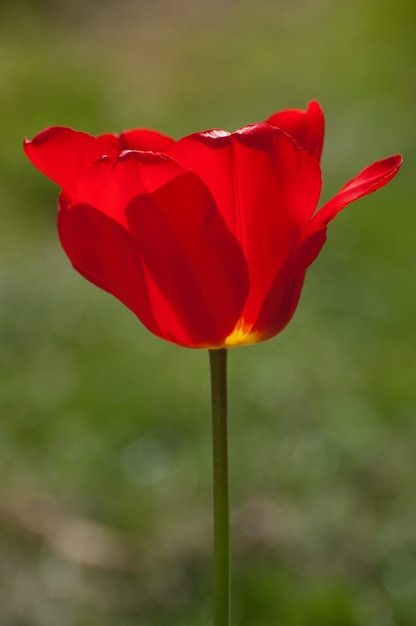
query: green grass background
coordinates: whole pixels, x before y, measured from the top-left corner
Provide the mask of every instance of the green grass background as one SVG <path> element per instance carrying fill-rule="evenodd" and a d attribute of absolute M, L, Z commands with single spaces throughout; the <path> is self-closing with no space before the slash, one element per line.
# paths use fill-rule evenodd
<path fill-rule="evenodd" d="M 330 227 L 328 243 L 310 271 L 296 317 L 282 335 L 264 344 L 230 351 L 229 360 L 233 584 L 233 626 L 414 626 L 416 622 L 416 249 L 416 120 L 416 10 L 413 0 L 389 0 L 201 1 L 37 2 L 2 2 L 0 13 L 0 626 L 205 626 L 211 623 L 211 468 L 208 367 L 206 352 L 180 349 L 148 334 L 133 315 L 115 300 L 86 283 L 71 268 L 59 246 L 55 230 L 57 189 L 27 162 L 21 148 L 22 138 L 57 123 L 94 133 L 144 126 L 176 136 L 211 127 L 235 128 L 267 117 L 274 111 L 319 99 L 326 113 L 327 130 L 323 161 L 324 199 L 370 162 L 401 151 L 405 160 L 401 173 L 388 187 L 345 210 Z"/>

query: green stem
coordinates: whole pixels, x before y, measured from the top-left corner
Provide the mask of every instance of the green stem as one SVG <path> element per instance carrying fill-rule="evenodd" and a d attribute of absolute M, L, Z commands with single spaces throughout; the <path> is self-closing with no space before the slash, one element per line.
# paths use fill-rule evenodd
<path fill-rule="evenodd" d="M 229 626 L 230 568 L 229 529 L 228 466 L 227 417 L 227 350 L 223 349 L 209 350 L 211 379 L 212 417 L 213 447 L 213 489 L 214 511 L 214 626 Z"/>

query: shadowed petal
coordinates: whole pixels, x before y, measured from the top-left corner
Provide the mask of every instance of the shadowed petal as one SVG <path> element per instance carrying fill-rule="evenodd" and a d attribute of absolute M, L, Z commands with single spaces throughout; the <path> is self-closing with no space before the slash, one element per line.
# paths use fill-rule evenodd
<path fill-rule="evenodd" d="M 108 134 L 102 135 L 98 138 L 108 143 L 115 149 L 120 151 L 127 150 L 133 150 L 148 151 L 166 153 L 169 148 L 175 141 L 174 139 L 157 131 L 145 129 L 135 129 L 133 130 L 125 131 L 119 135 L 113 134 Z"/>
<path fill-rule="evenodd" d="M 265 122 L 279 128 L 293 137 L 300 147 L 310 152 L 319 162 L 321 157 L 324 137 L 324 117 L 320 104 L 314 101 L 309 103 L 307 110 L 305 111 L 298 109 L 290 109 L 278 112 L 271 116 Z"/>
<path fill-rule="evenodd" d="M 88 134 L 63 127 L 51 127 L 37 134 L 32 141 L 25 140 L 24 147 L 26 154 L 34 166 L 61 187 L 65 193 L 70 195 L 80 177 L 92 163 L 103 155 L 116 154 L 113 148 Z"/>
<path fill-rule="evenodd" d="M 252 328 L 251 332 L 258 342 L 264 341 L 273 337 L 282 331 L 292 318 L 296 310 L 301 294 L 305 277 L 305 272 L 301 272 L 288 280 L 279 284 L 269 291 L 263 303 L 258 317 Z"/>

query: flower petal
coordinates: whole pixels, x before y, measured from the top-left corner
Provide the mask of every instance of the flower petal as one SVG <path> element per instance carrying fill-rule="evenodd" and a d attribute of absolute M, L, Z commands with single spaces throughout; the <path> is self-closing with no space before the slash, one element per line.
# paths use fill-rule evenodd
<path fill-rule="evenodd" d="M 98 138 L 108 143 L 114 148 L 119 151 L 128 150 L 134 150 L 158 152 L 165 153 L 175 141 L 174 139 L 157 131 L 145 129 L 132 129 L 134 130 L 125 131 L 119 135 L 113 134 L 108 134 L 102 135 Z"/>
<path fill-rule="evenodd" d="M 177 176 L 182 174 L 188 170 L 167 156 L 157 153 L 133 151 L 125 151 L 114 157 L 104 157 L 94 163 L 81 178 L 72 196 L 73 203 L 84 203 L 98 208 L 102 212 L 127 227 L 125 209 L 134 196 L 146 193 L 151 193 Z"/>
<path fill-rule="evenodd" d="M 246 323 L 255 323 L 259 310 L 275 276 L 296 244 L 314 212 L 320 195 L 321 181 L 319 164 L 309 153 L 301 149 L 287 134 L 266 124 L 258 124 L 241 129 L 233 134 L 215 131 L 192 135 L 176 143 L 171 152 L 179 160 L 194 171 L 208 186 L 228 226 L 242 246 L 249 267 L 250 277 L 250 292 L 243 314 Z"/>
<path fill-rule="evenodd" d="M 249 290 L 248 270 L 242 250 L 217 210 L 211 195 L 201 181 L 190 171 L 170 181 L 154 193 L 136 197 L 127 208 L 127 217 L 130 230 L 140 251 L 149 276 L 155 287 L 152 293 L 155 315 L 168 340 L 190 347 L 220 347 L 240 316 Z"/>
<path fill-rule="evenodd" d="M 50 127 L 37 134 L 32 141 L 25 140 L 24 147 L 26 154 L 35 167 L 61 187 L 66 193 L 70 195 L 81 175 L 93 162 L 102 156 L 116 154 L 113 148 L 88 134 L 63 127 Z"/>
<path fill-rule="evenodd" d="M 318 102 L 313 101 L 309 103 L 306 111 L 298 109 L 289 109 L 278 112 L 269 117 L 265 122 L 279 128 L 293 137 L 300 147 L 310 152 L 319 162 L 321 157 L 324 135 L 324 118 L 322 110 Z"/>
<path fill-rule="evenodd" d="M 252 333 L 256 338 L 256 342 L 264 341 L 273 337 L 282 331 L 292 318 L 296 310 L 304 283 L 305 273 L 304 271 L 293 276 L 286 281 L 277 281 L 269 291 L 263 303 L 257 319 L 252 328 Z"/>
<path fill-rule="evenodd" d="M 329 222 L 333 220 L 338 213 L 349 204 L 373 192 L 386 185 L 398 172 L 402 163 L 402 159 L 401 155 L 395 155 L 376 162 L 366 168 L 341 188 L 336 195 L 323 206 L 312 219 L 305 233 L 304 238 L 313 233 L 326 227 Z"/>
<path fill-rule="evenodd" d="M 303 280 L 307 269 L 317 257 L 326 240 L 326 226 L 346 205 L 380 188 L 386 184 L 397 174 L 402 160 L 400 156 L 394 156 L 377 162 L 365 169 L 358 175 L 350 181 L 325 205 L 317 212 L 308 225 L 294 250 L 277 274 L 265 299 L 257 320 L 253 327 L 253 332 L 268 338 L 279 332 L 289 321 L 295 310 L 297 302 L 300 296 Z M 287 304 L 286 313 L 284 303 Z"/>
<path fill-rule="evenodd" d="M 85 204 L 73 205 L 69 208 L 61 198 L 58 216 L 58 230 L 62 246 L 75 269 L 88 280 L 97 286 L 113 295 L 138 316 L 144 325 L 153 333 L 161 337 L 163 336 L 153 314 L 145 274 L 140 256 L 137 252 L 134 241 L 126 230 L 118 223 L 92 206 Z"/>
<path fill-rule="evenodd" d="M 333 220 L 339 212 L 349 204 L 373 192 L 387 184 L 399 171 L 402 161 L 401 155 L 396 155 L 376 162 L 366 168 L 341 188 L 339 192 L 320 209 L 313 217 L 301 237 L 291 260 L 292 273 L 305 270 L 315 260 L 326 240 L 326 228 L 329 222 Z"/>

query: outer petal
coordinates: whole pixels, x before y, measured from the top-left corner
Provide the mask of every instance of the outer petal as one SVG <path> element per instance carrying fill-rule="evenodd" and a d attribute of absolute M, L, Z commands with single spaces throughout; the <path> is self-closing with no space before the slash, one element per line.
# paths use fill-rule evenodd
<path fill-rule="evenodd" d="M 289 321 L 295 310 L 301 291 L 302 283 L 306 270 L 316 258 L 325 242 L 327 224 L 336 216 L 338 212 L 350 203 L 380 188 L 389 182 L 398 173 L 402 160 L 400 156 L 394 156 L 377 162 L 365 169 L 353 179 L 346 184 L 311 220 L 306 228 L 292 254 L 277 274 L 264 302 L 257 320 L 253 328 L 253 332 L 258 334 L 261 339 L 268 338 L 279 332 Z"/>
<path fill-rule="evenodd" d="M 125 152 L 117 160 L 103 159 L 91 166 L 76 191 L 76 204 L 60 212 L 59 227 L 62 243 L 74 266 L 88 279 L 114 295 L 130 308 L 153 333 L 180 345 L 191 347 L 219 347 L 231 331 L 242 310 L 249 288 L 247 267 L 243 253 L 234 236 L 229 232 L 207 188 L 197 176 L 167 157 L 136 152 Z"/>
<path fill-rule="evenodd" d="M 218 207 L 231 231 L 235 234 L 243 249 L 250 271 L 250 292 L 243 314 L 246 325 L 253 324 L 257 318 L 264 299 L 278 271 L 293 249 L 315 210 L 319 197 L 321 186 L 320 169 L 316 160 L 307 152 L 302 150 L 287 134 L 265 123 L 244 128 L 231 135 L 222 131 L 212 131 L 187 137 L 175 144 L 172 151 L 177 159 L 195 171 L 211 190 Z"/>
<path fill-rule="evenodd" d="M 313 101 L 309 103 L 306 111 L 298 109 L 290 109 L 275 113 L 266 120 L 266 122 L 281 129 L 293 137 L 296 141 L 303 149 L 308 150 L 319 162 L 321 157 L 324 137 L 324 116 L 321 108 L 318 102 Z"/>
<path fill-rule="evenodd" d="M 125 131 L 119 135 L 111 134 L 102 135 L 98 138 L 108 143 L 114 148 L 119 151 L 130 150 L 136 150 L 157 152 L 166 153 L 175 140 L 168 136 L 153 130 L 143 129 L 135 129 L 133 130 Z"/>
<path fill-rule="evenodd" d="M 25 140 L 24 147 L 26 154 L 34 166 L 60 186 L 66 194 L 70 195 L 80 177 L 92 163 L 103 155 L 113 155 L 117 152 L 108 145 L 98 139 L 87 134 L 64 127 L 51 127 L 37 134 L 32 141 Z"/>
<path fill-rule="evenodd" d="M 69 209 L 61 199 L 58 217 L 58 230 L 62 246 L 75 269 L 93 284 L 112 294 L 138 315 L 145 326 L 156 335 L 163 336 L 154 316 L 149 296 L 145 272 L 134 242 L 127 231 L 119 224 L 96 208 L 86 204 L 76 204 Z"/>
<path fill-rule="evenodd" d="M 176 178 L 152 194 L 136 197 L 126 210 L 130 229 L 140 251 L 149 276 L 157 288 L 152 294 L 159 323 L 166 332 L 166 338 L 179 342 L 170 329 L 174 316 L 187 336 L 180 343 L 197 347 L 221 346 L 239 318 L 249 289 L 248 269 L 241 249 L 216 209 L 211 196 L 193 173 L 189 172 Z"/>

